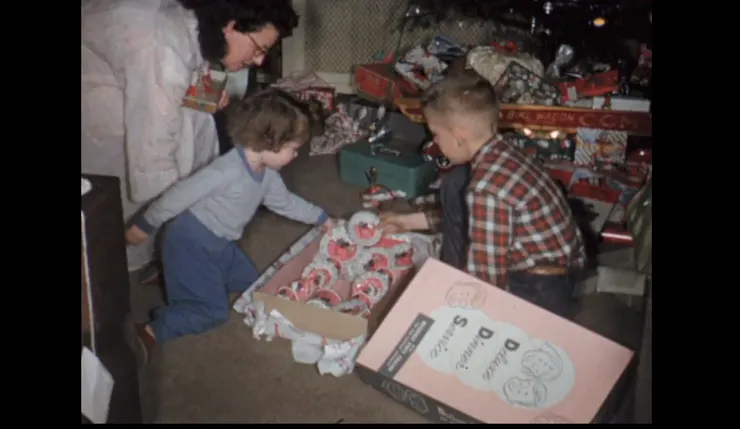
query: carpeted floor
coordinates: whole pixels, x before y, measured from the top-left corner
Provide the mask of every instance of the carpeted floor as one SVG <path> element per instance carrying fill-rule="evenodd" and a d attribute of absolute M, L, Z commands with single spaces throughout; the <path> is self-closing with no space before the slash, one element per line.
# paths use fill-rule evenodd
<path fill-rule="evenodd" d="M 289 343 L 279 340 L 268 342 L 254 340 L 238 314 L 234 313 L 226 325 L 206 334 L 179 339 L 163 346 L 141 374 L 142 405 L 145 422 L 174 423 L 222 423 L 231 422 L 254 423 L 333 423 L 341 419 L 346 423 L 421 423 L 425 420 L 366 386 L 355 376 L 341 377 L 319 376 L 313 366 L 296 364 L 291 360 Z M 360 208 L 359 189 L 339 182 L 335 156 L 308 157 L 305 149 L 299 158 L 282 172 L 289 188 L 307 199 L 325 207 L 334 216 L 348 215 Z M 577 322 L 634 350 L 638 342 L 641 329 L 641 315 L 611 296 L 595 295 L 582 300 Z M 246 231 L 241 243 L 259 269 L 263 269 L 308 228 L 268 212 L 261 212 Z M 134 314 L 139 320 L 146 320 L 149 311 L 163 303 L 162 292 L 158 287 L 132 285 L 132 303 Z"/>

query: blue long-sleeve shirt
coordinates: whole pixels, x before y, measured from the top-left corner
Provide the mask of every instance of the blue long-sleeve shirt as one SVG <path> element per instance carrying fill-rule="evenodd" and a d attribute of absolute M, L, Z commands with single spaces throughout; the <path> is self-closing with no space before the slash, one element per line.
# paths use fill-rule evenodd
<path fill-rule="evenodd" d="M 245 226 L 253 217 L 259 206 L 263 204 L 269 209 L 285 217 L 308 224 L 321 224 L 329 217 L 324 210 L 294 194 L 287 189 L 278 171 L 268 168 L 258 174 L 247 164 L 243 148 L 237 147 L 217 159 L 187 179 L 178 183 L 162 194 L 137 221 L 136 225 L 146 232 L 150 234 L 166 222 L 188 209 L 211 231 L 217 236 L 230 240 L 240 239 Z"/>

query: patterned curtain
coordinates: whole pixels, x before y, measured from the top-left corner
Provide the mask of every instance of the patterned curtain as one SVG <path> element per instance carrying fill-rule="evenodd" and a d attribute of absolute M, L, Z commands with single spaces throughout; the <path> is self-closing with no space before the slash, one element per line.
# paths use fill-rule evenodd
<path fill-rule="evenodd" d="M 305 27 L 305 38 L 306 68 L 319 72 L 340 73 L 348 73 L 353 65 L 376 61 L 375 56 L 384 56 L 395 48 L 398 42 L 400 26 L 407 0 L 382 0 L 378 1 L 362 0 L 308 0 L 307 5 L 306 16 L 302 17 Z M 400 46 L 401 54 L 415 45 L 428 43 L 435 34 L 442 34 L 462 44 L 479 44 L 488 42 L 494 30 L 494 24 L 490 23 L 483 24 L 460 21 L 450 21 L 428 29 L 417 29 L 404 33 Z"/>

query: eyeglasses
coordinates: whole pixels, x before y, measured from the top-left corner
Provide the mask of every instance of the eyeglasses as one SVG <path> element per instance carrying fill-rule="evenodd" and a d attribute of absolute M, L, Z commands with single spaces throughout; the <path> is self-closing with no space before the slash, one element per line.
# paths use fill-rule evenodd
<path fill-rule="evenodd" d="M 265 56 L 266 56 L 268 52 L 268 48 L 265 47 L 259 44 L 249 33 L 245 33 L 247 36 L 252 42 L 253 43 L 258 54 Z"/>

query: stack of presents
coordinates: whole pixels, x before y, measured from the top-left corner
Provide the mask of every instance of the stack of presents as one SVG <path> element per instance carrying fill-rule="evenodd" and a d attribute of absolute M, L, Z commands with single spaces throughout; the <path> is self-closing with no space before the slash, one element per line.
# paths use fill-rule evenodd
<path fill-rule="evenodd" d="M 432 237 L 416 234 L 374 237 L 368 226 L 378 219 L 367 212 L 360 212 L 327 234 L 315 228 L 293 244 L 234 305 L 257 338 L 281 337 L 292 341 L 292 355 L 297 362 L 317 365 L 320 373 L 338 376 L 353 372 L 389 397 L 433 421 L 444 423 L 586 423 L 608 419 L 610 393 L 634 355 L 630 350 L 433 259 L 440 244 Z M 588 68 L 569 67 L 569 46 L 560 47 L 556 61 L 546 67 L 531 55 L 517 51 L 516 43 L 497 41 L 489 46 L 464 47 L 438 36 L 428 46 L 415 48 L 396 61 L 359 65 L 353 70 L 356 95 L 343 100 L 313 73 L 296 74 L 276 83 L 310 103 L 316 122 L 310 155 L 338 154 L 341 180 L 362 187 L 366 207 L 377 207 L 383 200 L 406 199 L 413 204 L 435 191 L 441 177 L 453 168 L 431 141 L 418 103 L 421 91 L 441 78 L 449 67 L 472 67 L 499 89 L 503 101 L 499 128 L 502 137 L 539 161 L 566 192 L 586 233 L 595 242 L 617 245 L 623 252 L 601 255 L 598 275 L 585 281 L 581 293 L 596 292 L 642 295 L 646 279 L 630 267 L 632 238 L 626 226 L 626 206 L 651 177 L 650 101 L 626 92 L 626 81 L 649 73 L 649 60 L 640 61 L 641 69 L 628 76 L 601 63 Z"/>

